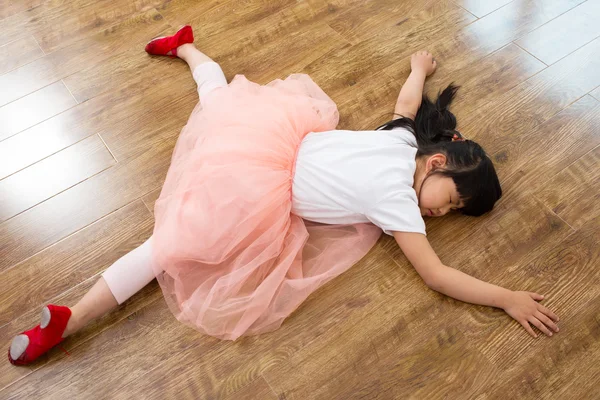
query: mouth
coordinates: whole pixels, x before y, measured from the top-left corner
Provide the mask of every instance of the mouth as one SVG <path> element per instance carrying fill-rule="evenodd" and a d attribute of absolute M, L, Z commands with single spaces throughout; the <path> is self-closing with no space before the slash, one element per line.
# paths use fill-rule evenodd
<path fill-rule="evenodd" d="M 433 216 L 433 214 L 431 210 L 429 209 L 427 210 L 428 216 Z"/>

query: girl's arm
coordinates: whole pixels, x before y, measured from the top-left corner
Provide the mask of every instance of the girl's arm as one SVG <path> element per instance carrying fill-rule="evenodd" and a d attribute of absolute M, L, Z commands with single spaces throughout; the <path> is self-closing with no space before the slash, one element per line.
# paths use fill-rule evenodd
<path fill-rule="evenodd" d="M 414 120 L 421 104 L 424 84 L 426 77 L 430 75 L 435 71 L 437 64 L 432 55 L 426 51 L 420 51 L 411 55 L 411 73 L 405 83 L 402 87 L 395 107 L 394 113 L 399 115 L 397 118 L 404 116 Z"/>
<path fill-rule="evenodd" d="M 558 332 L 558 328 L 552 320 L 558 321 L 558 317 L 551 311 L 535 301 L 543 298 L 540 294 L 529 292 L 515 292 L 477 279 L 457 270 L 444 265 L 431 247 L 425 235 L 417 233 L 401 232 L 393 232 L 395 238 L 405 255 L 428 286 L 432 289 L 462 301 L 477 304 L 501 308 L 522 325 L 532 336 L 537 337 L 531 328 L 529 322 L 551 337 L 552 333 L 545 325 Z"/>

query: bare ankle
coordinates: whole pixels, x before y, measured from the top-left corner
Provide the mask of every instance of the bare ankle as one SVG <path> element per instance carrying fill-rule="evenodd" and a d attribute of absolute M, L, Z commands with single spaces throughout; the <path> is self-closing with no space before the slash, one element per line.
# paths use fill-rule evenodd
<path fill-rule="evenodd" d="M 187 56 L 196 49 L 193 43 L 187 43 L 185 44 L 180 45 L 182 46 L 177 47 L 177 56 L 185 60 L 186 56 Z"/>
<path fill-rule="evenodd" d="M 67 325 L 62 335 L 63 338 L 67 338 L 66 337 L 71 335 L 81 329 L 81 324 L 79 320 L 73 312 L 67 323 Z"/>

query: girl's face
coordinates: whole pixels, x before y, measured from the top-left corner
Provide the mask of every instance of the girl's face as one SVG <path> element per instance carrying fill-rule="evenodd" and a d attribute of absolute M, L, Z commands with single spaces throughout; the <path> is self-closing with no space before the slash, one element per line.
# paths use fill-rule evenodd
<path fill-rule="evenodd" d="M 452 178 L 438 175 L 427 176 L 433 169 L 443 169 L 446 164 L 446 156 L 440 153 L 430 156 L 422 157 L 417 160 L 417 166 L 414 179 L 413 187 L 416 192 L 422 216 L 438 217 L 446 214 L 452 210 L 463 207 L 464 203 L 460 200 L 458 192 Z"/>

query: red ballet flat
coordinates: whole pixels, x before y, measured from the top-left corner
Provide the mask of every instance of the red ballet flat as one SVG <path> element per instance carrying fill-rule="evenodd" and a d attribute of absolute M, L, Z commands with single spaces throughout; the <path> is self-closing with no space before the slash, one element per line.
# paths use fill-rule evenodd
<path fill-rule="evenodd" d="M 177 58 L 177 48 L 183 44 L 194 42 L 194 38 L 192 28 L 190 25 L 186 25 L 181 28 L 173 35 L 171 36 L 155 38 L 148 43 L 145 48 L 146 52 L 152 55 L 167 55 L 172 58 Z M 170 51 L 171 55 L 166 54 Z"/>
<path fill-rule="evenodd" d="M 49 305 L 42 310 L 41 324 L 30 330 L 23 332 L 14 338 L 8 351 L 8 358 L 12 365 L 26 365 L 31 363 L 64 340 L 62 336 L 66 328 L 69 319 L 71 315 L 71 311 L 68 307 L 53 305 Z"/>

